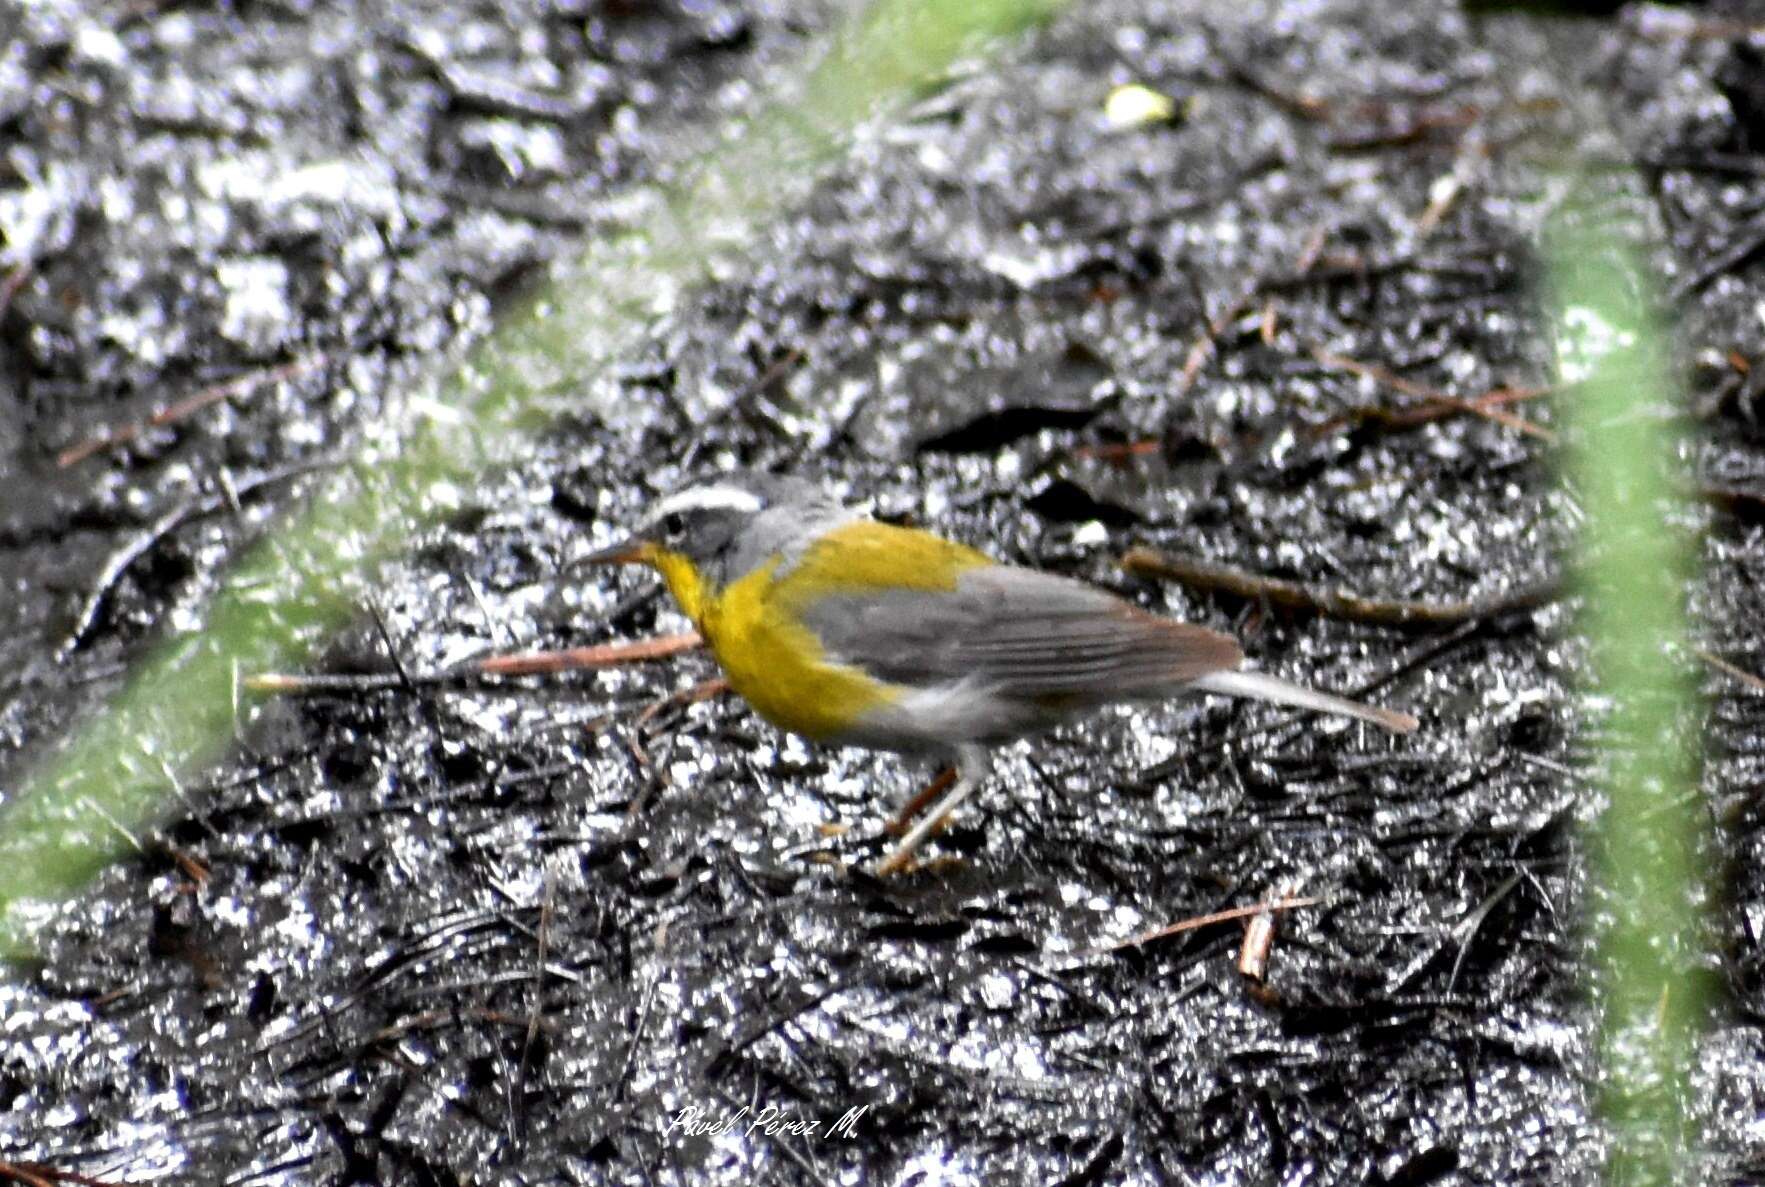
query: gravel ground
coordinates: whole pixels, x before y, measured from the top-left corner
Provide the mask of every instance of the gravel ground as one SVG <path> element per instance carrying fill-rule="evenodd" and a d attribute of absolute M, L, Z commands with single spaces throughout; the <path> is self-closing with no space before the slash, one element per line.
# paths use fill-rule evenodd
<path fill-rule="evenodd" d="M 1691 596 L 1701 648 L 1751 674 L 1765 671 L 1764 118 L 1759 51 L 1734 28 L 1649 8 L 1578 22 L 1346 2 L 1098 3 L 1070 10 L 880 123 L 732 269 L 684 296 L 583 400 L 371 578 L 375 606 L 330 646 L 326 670 L 437 672 L 467 656 L 644 637 L 684 625 L 647 575 L 566 570 L 676 483 L 732 464 L 796 470 L 1008 559 L 1093 579 L 1152 608 L 1238 634 L 1261 667 L 1422 715 L 1409 738 L 1201 697 L 1115 714 L 1001 751 L 995 778 L 911 877 L 872 878 L 881 820 L 931 773 L 887 755 L 811 748 L 726 699 L 667 699 L 713 674 L 705 656 L 550 678 L 436 680 L 246 705 L 236 750 L 42 930 L 41 955 L 0 987 L 0 1159 L 113 1183 L 1560 1183 L 1598 1177 L 1584 917 L 1597 910 L 1575 826 L 1599 811 L 1589 784 L 1598 707 L 1572 690 L 1586 655 L 1554 583 L 1579 512 L 1555 474 L 1555 396 L 1463 409 L 1463 402 L 1553 380 L 1536 239 L 1543 220 L 1573 202 L 1619 214 L 1658 277 L 1692 404 L 1684 459 L 1704 566 Z M 161 635 L 196 631 L 230 560 L 384 423 L 632 188 L 668 182 L 677 151 L 762 90 L 837 19 L 830 5 L 558 3 L 0 7 L 0 309 L 0 801 Z M 1721 1005 L 1693 1080 L 1708 1183 L 1765 1177 L 1764 695 L 1741 679 L 1703 667 L 1712 891 L 1708 980 Z M 1142 545 L 1375 599 L 1480 603 L 1463 623 L 1404 631 L 1123 574 L 1117 558 Z M 1120 939 L 1291 887 L 1327 901 L 1282 917 L 1265 984 L 1238 974 L 1239 922 L 1118 949 Z M 1177 99 L 1176 119 L 1112 128 L 1108 96 L 1136 82 Z"/>

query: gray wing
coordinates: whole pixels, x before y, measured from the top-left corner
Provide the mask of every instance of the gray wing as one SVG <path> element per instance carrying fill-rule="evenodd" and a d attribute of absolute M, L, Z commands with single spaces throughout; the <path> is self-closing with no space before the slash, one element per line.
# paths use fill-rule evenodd
<path fill-rule="evenodd" d="M 1007 566 L 992 566 L 965 571 L 953 592 L 928 592 L 895 589 L 837 593 L 820 598 L 802 614 L 828 653 L 862 666 L 879 679 L 921 687 L 971 677 L 995 686 L 1002 694 L 1030 698 L 1057 697 L 1108 700 L 1161 693 L 1210 673 L 1237 668 L 1243 656 L 1234 639 L 1206 629 L 1150 614 L 1108 593 L 1068 578 Z"/>

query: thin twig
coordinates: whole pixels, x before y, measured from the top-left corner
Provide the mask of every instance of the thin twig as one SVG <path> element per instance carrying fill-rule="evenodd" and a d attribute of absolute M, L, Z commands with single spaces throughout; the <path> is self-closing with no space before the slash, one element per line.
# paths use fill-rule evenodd
<path fill-rule="evenodd" d="M 36 1162 L 0 1162 L 0 1183 L 10 1178 L 31 1187 L 55 1187 L 55 1184 L 70 1183 L 83 1187 L 115 1187 L 113 1182 L 69 1171 L 58 1170 Z"/>
<path fill-rule="evenodd" d="M 1252 916 L 1246 926 L 1237 964 L 1238 973 L 1259 985 L 1265 982 L 1269 957 L 1276 930 L 1276 913 L 1271 909 L 1265 909 Z M 1275 890 L 1275 901 L 1287 900 L 1297 893 L 1298 885 L 1290 884 Z"/>
<path fill-rule="evenodd" d="M 1190 390 L 1202 369 L 1216 352 L 1218 339 L 1232 323 L 1247 310 L 1262 288 L 1261 283 L 1251 286 L 1239 294 L 1204 325 L 1203 332 L 1191 346 L 1175 387 L 1175 394 L 1180 396 Z M 1328 227 L 1320 223 L 1309 234 L 1302 247 L 1295 269 L 1297 275 L 1304 276 L 1314 267 L 1320 256 L 1328 234 Z M 1274 299 L 1266 301 L 1259 320 L 1259 329 L 1265 344 L 1271 344 L 1274 338 L 1276 313 Z"/>
<path fill-rule="evenodd" d="M 1223 923 L 1271 912 L 1280 912 L 1315 905 L 1324 901 L 1321 897 L 1283 898 L 1197 916 L 1112 943 L 1101 950 L 1107 952 L 1141 946 L 1166 937 Z"/>
<path fill-rule="evenodd" d="M 395 673 L 324 674 L 261 673 L 241 678 L 239 685 L 243 690 L 256 693 L 305 695 L 332 692 L 364 692 L 405 687 L 405 682 Z M 442 683 L 454 678 L 453 672 L 414 677 L 412 684 L 420 686 Z"/>
<path fill-rule="evenodd" d="M 52 1179 L 39 1174 L 35 1164 L 20 1164 L 8 1162 L 0 1162 L 0 1181 L 14 1180 L 28 1187 L 54 1187 L 54 1183 L 60 1178 Z"/>
<path fill-rule="evenodd" d="M 1409 430 L 1453 416 L 1462 414 L 1461 409 L 1453 404 L 1430 401 L 1418 406 L 1394 409 L 1378 405 L 1355 408 L 1318 426 L 1312 432 L 1319 438 L 1329 435 L 1350 424 L 1376 423 L 1392 430 Z M 1560 389 L 1556 387 L 1516 388 L 1500 387 L 1470 400 L 1483 409 L 1546 397 L 1557 393 Z"/>
<path fill-rule="evenodd" d="M 83 643 L 95 624 L 98 612 L 114 585 L 133 564 L 184 523 L 225 509 L 230 504 L 227 495 L 215 494 L 180 504 L 163 515 L 109 558 L 77 613 L 69 636 L 58 650 L 57 660 L 64 659 Z M 241 498 L 263 487 L 301 476 L 336 464 L 334 459 L 327 458 L 297 463 L 280 469 L 251 477 L 233 485 L 232 498 Z"/>
<path fill-rule="evenodd" d="M 1414 253 L 1405 253 L 1383 259 L 1370 260 L 1354 255 L 1334 255 L 1301 272 L 1266 277 L 1258 282 L 1258 292 L 1268 293 L 1346 280 L 1365 281 L 1422 266 Z"/>
<path fill-rule="evenodd" d="M 1260 575 L 1217 563 L 1137 546 L 1122 556 L 1119 566 L 1131 575 L 1173 580 L 1203 592 L 1223 592 L 1247 599 L 1265 601 L 1281 609 L 1310 612 L 1337 619 L 1405 629 L 1433 629 L 1535 608 L 1558 600 L 1565 592 L 1561 580 L 1550 580 L 1525 586 L 1507 594 L 1481 599 L 1446 602 L 1374 599 L 1337 590 L 1315 588 L 1295 581 Z"/>
<path fill-rule="evenodd" d="M 623 1095 L 624 1088 L 634 1068 L 639 1047 L 659 985 L 659 978 L 652 975 L 647 984 L 619 1077 L 615 1085 L 613 1096 L 616 1101 Z"/>
<path fill-rule="evenodd" d="M 132 441 L 149 429 L 181 420 L 204 408 L 231 398 L 246 395 L 267 384 L 296 378 L 325 364 L 329 356 L 320 352 L 273 367 L 247 373 L 225 382 L 209 386 L 154 413 L 144 420 L 104 430 L 98 434 L 64 450 L 57 457 L 57 467 L 67 468 L 101 451 Z"/>
<path fill-rule="evenodd" d="M 606 644 L 553 652 L 523 653 L 493 657 L 479 662 L 478 666 L 484 675 L 516 676 L 557 673 L 563 671 L 621 666 L 636 661 L 663 658 L 691 650 L 701 645 L 703 639 L 695 632 L 685 632 L 624 643 Z"/>
<path fill-rule="evenodd" d="M 1467 399 L 1415 383 L 1384 368 L 1339 355 L 1318 346 L 1313 353 L 1318 362 L 1327 367 L 1348 372 L 1374 381 L 1404 394 L 1485 418 L 1552 444 L 1558 440 L 1555 433 L 1513 414 L 1501 411 L 1486 399 Z"/>
<path fill-rule="evenodd" d="M 1254 290 L 1247 290 L 1236 297 L 1204 326 L 1203 332 L 1192 345 L 1187 355 L 1174 392 L 1179 397 L 1189 391 L 1202 369 L 1215 352 L 1217 340 L 1227 327 L 1243 313 L 1254 294 Z"/>
<path fill-rule="evenodd" d="M 1268 99 L 1291 114 L 1307 120 L 1323 120 L 1328 118 L 1330 106 L 1326 99 L 1301 93 L 1291 94 L 1276 87 L 1242 64 L 1228 67 L 1232 79 L 1250 90 Z"/>
<path fill-rule="evenodd" d="M 1321 257 L 1328 238 L 1329 229 L 1326 223 L 1318 223 L 1311 231 L 1302 245 L 1301 252 L 1295 263 L 1294 276 L 1303 277 L 1310 273 Z"/>
<path fill-rule="evenodd" d="M 717 677 L 698 682 L 688 688 L 657 698 L 642 710 L 634 723 L 640 730 L 667 709 L 680 706 L 687 706 L 705 701 L 730 690 L 728 679 Z"/>
<path fill-rule="evenodd" d="M 647 777 L 643 787 L 627 806 L 627 819 L 636 820 L 645 812 L 651 797 L 658 787 L 670 783 L 666 769 L 658 765 L 650 755 L 647 743 L 647 725 L 661 713 L 674 705 L 688 705 L 709 699 L 729 689 L 727 679 L 713 678 L 698 683 L 686 689 L 653 700 L 639 715 L 634 728 L 625 735 L 626 747 Z"/>
<path fill-rule="evenodd" d="M 892 836 L 900 836 L 906 833 L 913 818 L 918 815 L 933 803 L 950 788 L 958 776 L 958 769 L 953 765 L 946 767 L 919 792 L 907 801 L 885 827 L 885 831 Z"/>
<path fill-rule="evenodd" d="M 1663 9 L 1650 8 L 1627 24 L 1639 35 L 1655 40 L 1697 39 L 1732 41 L 1742 40 L 1765 33 L 1765 23 L 1719 18 L 1707 19 Z"/>
<path fill-rule="evenodd" d="M 224 500 L 217 497 L 181 503 L 158 518 L 146 530 L 109 557 L 77 613 L 69 636 L 58 651 L 57 658 L 64 658 L 82 644 L 95 623 L 99 609 L 115 584 L 132 565 L 184 522 L 219 509 L 225 505 Z"/>
<path fill-rule="evenodd" d="M 1104 443 L 1076 446 L 1071 453 L 1076 458 L 1103 461 L 1118 464 L 1124 464 L 1137 457 L 1155 455 L 1162 447 L 1162 441 L 1155 439 L 1142 439 L 1137 441 Z"/>
<path fill-rule="evenodd" d="M 242 678 L 241 687 L 251 692 L 278 694 L 365 692 L 400 687 L 417 687 L 451 683 L 479 677 L 513 677 L 557 674 L 574 670 L 597 670 L 672 656 L 699 646 L 702 640 L 695 631 L 633 641 L 546 652 L 514 653 L 470 661 L 434 673 L 409 673 L 389 672 L 326 674 L 262 673 Z"/>
<path fill-rule="evenodd" d="M 1414 223 L 1417 235 L 1425 238 L 1435 231 L 1470 184 L 1472 179 L 1472 171 L 1468 163 L 1472 151 L 1481 151 L 1483 146 L 1476 142 L 1473 150 L 1462 149 L 1452 169 L 1431 187 L 1429 201 Z"/>
<path fill-rule="evenodd" d="M 1722 251 L 1707 259 L 1672 287 L 1670 297 L 1674 303 L 1682 302 L 1722 276 L 1735 271 L 1765 249 L 1765 219 L 1757 219 L 1737 230 L 1737 239 Z"/>
<path fill-rule="evenodd" d="M 544 989 L 555 905 L 555 878 L 549 865 L 544 872 L 544 888 L 536 930 L 536 950 L 533 979 L 533 1000 L 514 1075 L 511 1080 L 508 1104 L 512 1144 L 518 1149 L 524 1144 L 528 1125 L 525 1104 L 528 1078 L 533 1048 L 541 1026 Z"/>
<path fill-rule="evenodd" d="M 176 846 L 163 837 L 158 837 L 158 844 L 198 889 L 206 887 L 211 876 L 208 867 L 193 855 Z"/>
<path fill-rule="evenodd" d="M 411 675 L 404 664 L 376 599 L 371 597 L 366 600 L 366 608 L 376 628 L 376 632 L 402 686 L 409 691 L 414 691 Z"/>
<path fill-rule="evenodd" d="M 734 402 L 739 403 L 764 393 L 788 373 L 804 358 L 805 350 L 799 346 L 790 349 L 774 362 L 741 393 Z"/>
<path fill-rule="evenodd" d="M 501 1011 L 482 1008 L 451 1008 L 426 1011 L 403 1018 L 372 1033 L 362 1047 L 380 1046 L 396 1041 L 407 1035 L 423 1030 L 451 1026 L 457 1027 L 465 1020 L 479 1021 L 512 1029 L 528 1026 L 528 1019 Z M 543 1027 L 548 1030 L 555 1029 L 548 1021 Z"/>
<path fill-rule="evenodd" d="M 16 295 L 28 280 L 33 271 L 33 264 L 28 260 L 19 264 L 0 281 L 0 319 L 4 317 Z"/>
<path fill-rule="evenodd" d="M 1516 888 L 1524 877 L 1523 871 L 1517 871 L 1507 878 L 1475 908 L 1453 926 L 1452 932 L 1459 941 L 1459 948 L 1449 976 L 1447 992 L 1451 993 L 1456 985 L 1460 970 L 1472 942 L 1496 906 Z"/>
<path fill-rule="evenodd" d="M 1704 649 L 1694 649 L 1694 653 L 1707 664 L 1748 686 L 1761 691 L 1765 691 L 1765 679 L 1733 664 Z"/>

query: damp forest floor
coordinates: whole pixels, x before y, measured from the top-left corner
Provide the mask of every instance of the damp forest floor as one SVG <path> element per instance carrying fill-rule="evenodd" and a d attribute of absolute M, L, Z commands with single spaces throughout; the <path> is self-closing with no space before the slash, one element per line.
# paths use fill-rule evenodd
<path fill-rule="evenodd" d="M 1577 828 L 1595 815 L 1600 702 L 1576 689 L 1588 658 L 1561 580 L 1579 509 L 1557 475 L 1562 384 L 1545 288 L 1539 229 L 1577 204 L 1616 214 L 1655 277 L 1687 403 L 1677 458 L 1701 567 L 1689 593 L 1701 689 L 1708 955 L 1686 957 L 1718 1003 L 1691 1077 L 1695 1182 L 1765 1177 L 1765 638 L 1765 70 L 1741 26 L 1647 7 L 1585 20 L 1336 0 L 1225 4 L 1106 0 L 1058 13 L 868 124 L 836 165 L 716 276 L 687 290 L 513 462 L 490 469 L 364 583 L 372 593 L 313 670 L 397 676 L 373 689 L 240 697 L 236 742 L 98 875 L 40 924 L 36 955 L 0 979 L 0 1179 L 114 1183 L 1589 1183 L 1602 1163 L 1585 920 L 1601 910 Z M 671 143 L 707 135 L 843 18 L 831 3 L 164 5 L 0 4 L 0 392 L 0 801 L 94 711 L 155 639 L 202 630 L 205 598 L 327 468 L 368 464 L 384 426 L 429 414 L 423 386 L 636 187 L 666 184 Z M 1120 711 L 1000 751 L 995 777 L 910 876 L 873 878 L 883 819 L 933 772 L 887 755 L 817 748 L 780 734 L 730 699 L 675 696 L 715 673 L 702 653 L 560 676 L 426 678 L 471 657 L 637 639 L 685 628 L 652 575 L 569 569 L 674 485 L 736 464 L 799 472 L 1010 560 L 1088 578 L 1156 610 L 1238 634 L 1259 667 L 1420 715 L 1410 737 L 1206 697 Z M 1447 609 L 1439 621 L 1393 626 L 1121 568 L 1129 548 L 1152 548 L 1318 589 Z M 1242 920 L 1122 945 L 1162 926 L 1289 892 L 1320 900 L 1280 916 L 1262 980 L 1238 972 Z M 1170 119 L 1110 120 L 1110 95 L 1135 83 L 1175 100 Z"/>

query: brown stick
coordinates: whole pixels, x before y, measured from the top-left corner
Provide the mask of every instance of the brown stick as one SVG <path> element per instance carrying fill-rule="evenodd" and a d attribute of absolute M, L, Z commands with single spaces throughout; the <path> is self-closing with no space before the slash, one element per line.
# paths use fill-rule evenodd
<path fill-rule="evenodd" d="M 335 459 L 321 458 L 296 463 L 231 484 L 221 494 L 191 500 L 171 509 L 110 557 L 81 605 L 69 634 L 57 653 L 57 659 L 63 659 L 81 646 L 96 622 L 99 611 L 115 585 L 127 570 L 166 537 L 190 520 L 236 505 L 241 496 L 272 484 L 286 481 L 335 465 Z"/>
<path fill-rule="evenodd" d="M 1218 339 L 1232 323 L 1248 309 L 1261 286 L 1255 286 L 1244 291 L 1205 324 L 1202 333 L 1191 346 L 1175 387 L 1175 394 L 1181 396 L 1190 390 L 1202 369 L 1216 352 Z M 1327 238 L 1329 227 L 1320 224 L 1308 235 L 1296 264 L 1296 275 L 1303 277 L 1316 264 Z M 1265 343 L 1272 342 L 1275 330 L 1275 304 L 1272 298 L 1265 303 L 1259 325 Z"/>
<path fill-rule="evenodd" d="M 1307 120 L 1323 120 L 1328 118 L 1330 106 L 1325 99 L 1302 93 L 1289 93 L 1276 87 L 1248 68 L 1241 66 L 1229 68 L 1234 81 L 1263 96 L 1291 114 Z"/>
<path fill-rule="evenodd" d="M 1246 926 L 1237 964 L 1238 973 L 1251 981 L 1260 984 L 1265 981 L 1269 956 L 1275 932 L 1275 915 L 1268 910 L 1253 915 Z"/>
<path fill-rule="evenodd" d="M 10 1179 L 31 1187 L 53 1187 L 60 1183 L 71 1183 L 85 1187 L 113 1187 L 112 1181 L 99 1179 L 69 1171 L 58 1170 L 39 1163 L 29 1162 L 0 1162 L 0 1183 Z"/>
<path fill-rule="evenodd" d="M 14 1180 L 28 1187 L 54 1187 L 54 1180 L 39 1174 L 34 1164 L 20 1164 L 8 1162 L 0 1162 L 0 1181 Z"/>
<path fill-rule="evenodd" d="M 62 451 L 57 457 L 58 468 L 67 468 L 103 450 L 132 441 L 148 429 L 178 421 L 206 407 L 233 397 L 245 395 L 266 384 L 295 378 L 323 365 L 328 357 L 322 352 L 273 367 L 248 373 L 225 382 L 213 385 L 155 412 L 145 420 L 104 430 L 96 435 Z"/>
<path fill-rule="evenodd" d="M 638 716 L 635 723 L 640 728 L 645 727 L 655 718 L 667 709 L 678 706 L 688 706 L 709 700 L 730 690 L 728 679 L 717 677 L 698 682 L 688 688 L 658 698 L 650 703 Z"/>
<path fill-rule="evenodd" d="M 1765 32 L 1765 23 L 1753 23 L 1740 20 L 1704 19 L 1664 12 L 1647 14 L 1645 18 L 1630 23 L 1640 36 L 1656 40 L 1688 39 L 1741 40 Z"/>
<path fill-rule="evenodd" d="M 1292 898 L 1284 897 L 1277 900 L 1229 909 L 1198 916 L 1140 934 L 1108 945 L 1103 951 L 1116 951 L 1130 947 L 1136 947 L 1170 936 L 1244 918 L 1316 905 L 1324 900 L 1317 897 Z"/>
<path fill-rule="evenodd" d="M 1321 222 L 1312 229 L 1303 245 L 1299 256 L 1295 263 L 1294 276 L 1303 277 L 1312 271 L 1321 257 L 1328 238 L 1329 229 L 1327 224 Z"/>
<path fill-rule="evenodd" d="M 1102 443 L 1075 447 L 1071 452 L 1075 458 L 1104 461 L 1123 465 L 1137 457 L 1155 454 L 1161 449 L 1163 443 L 1155 438 L 1117 443 Z"/>
<path fill-rule="evenodd" d="M 695 631 L 628 642 L 608 644 L 551 652 L 521 653 L 491 657 L 473 665 L 481 674 L 512 676 L 559 673 L 563 671 L 606 668 L 670 656 L 691 650 L 701 645 L 702 639 Z"/>
<path fill-rule="evenodd" d="M 906 833 L 912 819 L 929 806 L 955 783 L 958 773 L 956 766 L 949 766 L 944 769 L 919 792 L 907 801 L 895 816 L 885 827 L 890 836 L 900 836 Z"/>
<path fill-rule="evenodd" d="M 160 844 L 169 857 L 173 860 L 197 888 L 206 887 L 211 876 L 207 866 L 194 856 L 162 839 Z"/>
<path fill-rule="evenodd" d="M 1276 930 L 1276 913 L 1271 909 L 1265 909 L 1252 916 L 1246 926 L 1237 966 L 1239 973 L 1259 986 L 1265 981 L 1269 956 Z M 1277 901 L 1288 899 L 1297 892 L 1298 886 L 1281 887 L 1275 892 Z"/>
<path fill-rule="evenodd" d="M 1406 379 L 1384 368 L 1339 355 L 1318 346 L 1313 352 L 1315 358 L 1324 366 L 1371 379 L 1398 392 L 1484 418 L 1553 444 L 1558 440 L 1555 433 L 1516 415 L 1499 410 L 1489 398 L 1469 399 L 1427 387 Z M 1507 389 L 1499 389 L 1505 394 Z"/>
<path fill-rule="evenodd" d="M 0 318 L 3 318 L 17 294 L 29 279 L 33 271 L 33 264 L 27 260 L 17 266 L 0 281 Z"/>
<path fill-rule="evenodd" d="M 1180 396 L 1188 392 L 1195 382 L 1200 372 L 1215 352 L 1218 337 L 1249 305 L 1253 292 L 1246 290 L 1206 323 L 1202 333 L 1190 348 L 1175 388 L 1175 395 Z"/>
<path fill-rule="evenodd" d="M 1321 439 L 1351 424 L 1373 423 L 1394 430 L 1407 430 L 1462 414 L 1461 410 L 1453 406 L 1431 402 L 1418 406 L 1396 409 L 1377 405 L 1355 408 L 1316 427 L 1312 432 L 1313 436 Z M 1549 393 L 1538 389 L 1528 389 L 1517 393 L 1500 388 L 1488 396 L 1478 397 L 1476 402 L 1497 405 L 1519 399 L 1532 398 Z"/>
<path fill-rule="evenodd" d="M 1440 603 L 1399 600 L 1379 600 L 1337 590 L 1318 589 L 1293 581 L 1259 575 L 1217 563 L 1140 547 L 1128 550 L 1119 563 L 1131 575 L 1172 580 L 1204 592 L 1223 592 L 1248 599 L 1267 602 L 1282 609 L 1303 611 L 1343 620 L 1404 629 L 1429 630 L 1547 605 L 1564 595 L 1563 583 L 1557 580 L 1545 581 L 1491 598 Z"/>
<path fill-rule="evenodd" d="M 1362 407 L 1326 422 L 1313 431 L 1317 437 L 1327 436 L 1347 424 L 1372 421 L 1396 430 L 1409 429 L 1460 414 L 1460 409 L 1452 405 L 1430 402 L 1419 406 L 1401 409 L 1392 409 L 1381 406 Z M 1477 405 L 1488 407 L 1540 398 L 1555 393 L 1555 388 L 1498 388 L 1471 400 Z"/>
<path fill-rule="evenodd" d="M 703 640 L 695 631 L 622 643 L 607 644 L 552 652 L 519 653 L 490 657 L 431 674 L 407 678 L 399 673 L 321 674 L 262 673 L 245 677 L 240 685 L 249 692 L 294 694 L 322 692 L 366 691 L 417 684 L 434 684 L 472 676 L 517 676 L 557 674 L 565 671 L 602 669 L 672 656 L 699 646 Z"/>
<path fill-rule="evenodd" d="M 1765 679 L 1727 661 L 1706 650 L 1694 648 L 1694 653 L 1707 664 L 1746 685 L 1761 691 L 1765 691 Z"/>

